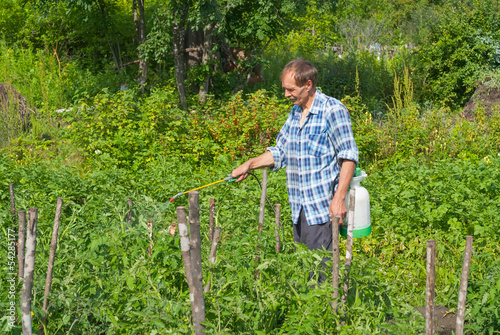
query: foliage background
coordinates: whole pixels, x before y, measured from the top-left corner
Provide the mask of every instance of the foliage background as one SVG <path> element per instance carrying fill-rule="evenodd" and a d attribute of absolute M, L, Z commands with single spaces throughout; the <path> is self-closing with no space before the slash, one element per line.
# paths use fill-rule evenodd
<path fill-rule="evenodd" d="M 30 129 L 22 129 L 19 122 L 3 123 L 0 141 L 0 220 L 3 234 L 17 225 L 10 212 L 8 185 L 14 183 L 17 209 L 39 208 L 39 216 L 33 310 L 34 329 L 39 325 L 42 314 L 43 289 L 56 199 L 62 196 L 64 203 L 49 310 L 48 334 L 135 334 L 192 333 L 189 295 L 180 256 L 178 236 L 171 237 L 166 230 L 176 219 L 175 206 L 187 206 L 186 196 L 169 203 L 172 195 L 225 177 L 236 165 L 272 146 L 291 106 L 283 97 L 279 75 L 284 63 L 298 56 L 312 60 L 320 71 L 319 89 L 340 99 L 349 108 L 360 153 L 360 167 L 370 175 L 362 183 L 370 191 L 373 234 L 356 242 L 345 316 L 335 317 L 330 314 L 330 285 L 310 289 L 309 269 L 319 269 L 322 252 L 312 252 L 293 242 L 284 171 L 270 174 L 267 193 L 272 203 L 282 203 L 282 253 L 274 251 L 274 214 L 268 205 L 262 236 L 256 231 L 261 189 L 255 180 L 206 188 L 200 192 L 204 280 L 212 279 L 212 291 L 206 295 L 207 333 L 278 334 L 366 334 L 417 333 L 424 328 L 424 320 L 413 308 L 425 304 L 425 240 L 436 239 L 438 244 L 436 302 L 455 310 L 466 235 L 474 235 L 474 249 L 467 296 L 466 329 L 469 334 L 498 334 L 500 279 L 499 248 L 500 174 L 500 110 L 480 108 L 467 118 L 461 110 L 479 84 L 499 89 L 500 35 L 498 1 L 307 1 L 295 8 L 291 1 L 261 1 L 262 14 L 280 8 L 271 15 L 259 15 L 259 9 L 244 1 L 190 2 L 190 27 L 204 26 L 203 14 L 212 19 L 226 16 L 213 49 L 214 58 L 206 68 L 191 68 L 186 83 L 199 83 L 207 72 L 212 77 L 208 100 L 201 102 L 191 87 L 186 110 L 180 106 L 173 68 L 171 20 L 174 1 L 147 2 L 148 37 L 143 49 L 150 66 L 144 93 L 136 82 L 137 64 L 114 70 L 110 44 L 125 62 L 135 60 L 138 56 L 130 1 L 47 1 L 11 0 L 0 3 L 0 82 L 12 84 L 26 98 L 33 112 Z M 233 46 L 256 49 L 254 59 L 241 61 L 241 68 L 261 64 L 264 82 L 242 86 L 241 72 L 223 72 L 221 50 L 224 40 Z M 216 264 L 208 263 L 208 198 L 216 198 L 216 223 L 223 228 Z M 14 105 L 1 105 L 3 118 L 13 120 L 20 114 Z M 3 309 L 7 304 L 6 271 L 2 271 L 0 295 Z M 20 326 L 10 329 L 5 316 L 0 319 L 1 331 L 20 334 Z M 128 199 L 132 199 L 132 223 L 127 225 Z M 147 221 L 154 221 L 153 239 L 148 238 Z M 228 32 L 232 22 L 239 28 Z M 119 90 L 123 82 L 129 89 Z"/>

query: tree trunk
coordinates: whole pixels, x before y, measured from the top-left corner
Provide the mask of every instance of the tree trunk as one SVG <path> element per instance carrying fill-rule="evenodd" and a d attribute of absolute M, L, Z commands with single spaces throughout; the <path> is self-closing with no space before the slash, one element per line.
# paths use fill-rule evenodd
<path fill-rule="evenodd" d="M 117 55 L 112 43 L 109 32 L 108 27 L 107 11 L 106 11 L 104 2 L 102 1 L 97 1 L 97 4 L 100 11 L 102 15 L 102 18 L 104 22 L 104 26 L 105 36 L 112 54 L 113 60 L 116 68 L 120 68 L 120 63 L 119 63 Z"/>
<path fill-rule="evenodd" d="M 210 24 L 206 28 L 204 34 L 203 50 L 202 63 L 205 67 L 209 64 L 210 52 L 212 49 L 213 41 L 213 37 L 212 33 L 214 29 L 214 25 Z M 210 76 L 209 72 L 208 72 L 204 81 L 201 89 L 199 93 L 199 102 L 205 102 L 208 92 L 209 88 Z"/>
<path fill-rule="evenodd" d="M 137 38 L 137 44 L 138 48 L 137 50 L 138 56 L 140 60 L 139 67 L 139 72 L 137 80 L 141 87 L 141 92 L 145 93 L 144 92 L 147 79 L 147 71 L 148 69 L 147 62 L 142 59 L 141 55 L 140 46 L 145 42 L 146 38 L 146 28 L 145 21 L 144 4 L 144 0 L 133 0 L 133 14 L 135 27 Z"/>
<path fill-rule="evenodd" d="M 37 208 L 29 208 L 29 214 L 26 245 L 26 254 L 23 285 L 22 289 L 21 302 L 22 326 L 23 335 L 32 335 L 31 305 L 32 297 L 31 292 L 33 284 L 35 261 L 36 238 L 37 232 Z"/>
<path fill-rule="evenodd" d="M 178 7 L 174 15 L 173 30 L 173 38 L 174 60 L 176 82 L 179 94 L 181 106 L 183 109 L 187 109 L 185 82 L 185 33 L 185 27 L 188 11 L 188 5 L 185 3 L 180 4 L 176 2 L 173 7 Z"/>

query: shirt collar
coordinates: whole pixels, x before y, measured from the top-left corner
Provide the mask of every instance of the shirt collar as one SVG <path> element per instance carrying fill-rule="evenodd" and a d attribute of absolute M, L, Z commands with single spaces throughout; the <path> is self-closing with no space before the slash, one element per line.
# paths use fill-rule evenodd
<path fill-rule="evenodd" d="M 318 113 L 322 106 L 324 101 L 323 96 L 324 95 L 320 90 L 316 88 L 316 92 L 314 97 L 313 102 L 309 111 L 309 113 L 314 114 L 318 114 Z M 297 105 L 295 106 L 294 107 L 294 112 L 297 113 L 301 113 L 303 109 L 302 108 L 301 106 Z"/>

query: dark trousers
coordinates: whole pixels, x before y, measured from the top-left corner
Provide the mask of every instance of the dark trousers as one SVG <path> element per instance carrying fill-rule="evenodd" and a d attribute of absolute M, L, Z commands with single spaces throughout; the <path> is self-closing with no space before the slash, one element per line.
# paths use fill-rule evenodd
<path fill-rule="evenodd" d="M 318 225 L 309 226 L 303 209 L 302 208 L 299 217 L 298 223 L 293 225 L 294 241 L 306 245 L 309 250 L 320 250 L 324 249 L 332 252 L 332 224 L 330 220 L 328 222 Z M 318 282 L 319 285 L 325 280 L 326 276 L 325 272 L 321 271 L 319 275 Z M 323 270 L 325 268 L 325 263 L 332 258 L 326 257 L 322 259 Z M 311 271 L 310 278 L 315 274 Z"/>

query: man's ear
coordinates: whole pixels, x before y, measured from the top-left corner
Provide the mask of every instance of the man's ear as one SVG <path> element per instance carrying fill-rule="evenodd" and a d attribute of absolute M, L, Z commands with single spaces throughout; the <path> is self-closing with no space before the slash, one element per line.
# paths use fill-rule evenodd
<path fill-rule="evenodd" d="M 312 86 L 312 81 L 310 80 L 308 80 L 306 84 L 308 90 L 310 90 L 311 89 L 313 85 Z"/>

